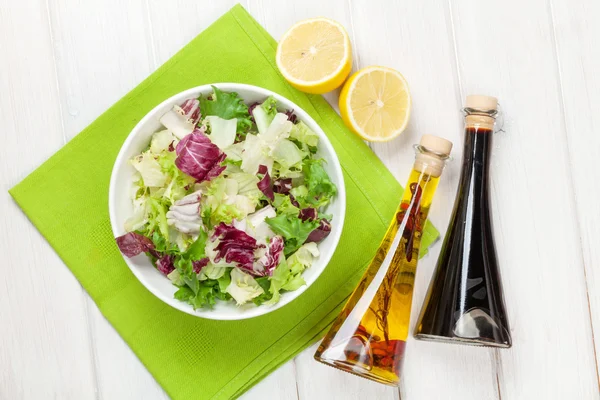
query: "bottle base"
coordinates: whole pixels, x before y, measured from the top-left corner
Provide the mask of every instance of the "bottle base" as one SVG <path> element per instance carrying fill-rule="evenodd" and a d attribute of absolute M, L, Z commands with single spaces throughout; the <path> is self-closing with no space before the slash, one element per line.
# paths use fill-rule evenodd
<path fill-rule="evenodd" d="M 484 339 L 456 337 L 451 337 L 441 336 L 419 333 L 415 333 L 414 336 L 418 340 L 435 342 L 442 343 L 456 344 L 460 344 L 472 346 L 484 347 L 503 348 L 510 348 L 512 343 L 499 343 Z"/>
<path fill-rule="evenodd" d="M 398 387 L 399 383 L 399 377 L 395 376 L 387 378 L 373 373 L 366 369 L 362 368 L 358 365 L 353 363 L 345 362 L 337 360 L 329 360 L 320 358 L 315 355 L 314 359 L 319 362 L 326 365 L 362 378 L 366 379 L 390 386 Z"/>

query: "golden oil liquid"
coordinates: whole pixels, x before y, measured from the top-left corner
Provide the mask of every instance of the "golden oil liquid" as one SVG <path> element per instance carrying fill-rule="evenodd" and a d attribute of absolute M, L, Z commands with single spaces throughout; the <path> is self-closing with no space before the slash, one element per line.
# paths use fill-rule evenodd
<path fill-rule="evenodd" d="M 396 385 L 399 380 L 405 344 L 408 334 L 414 283 L 422 232 L 439 179 L 413 169 L 400 204 L 376 254 L 366 271 L 362 279 L 319 347 L 315 355 L 316 360 L 357 375 L 386 384 Z"/>

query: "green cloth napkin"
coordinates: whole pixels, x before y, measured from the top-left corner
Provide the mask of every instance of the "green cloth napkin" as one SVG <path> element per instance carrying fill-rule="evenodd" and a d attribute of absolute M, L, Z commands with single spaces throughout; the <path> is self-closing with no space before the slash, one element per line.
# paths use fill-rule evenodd
<path fill-rule="evenodd" d="M 277 42 L 238 4 L 224 15 L 138 86 L 113 106 L 23 181 L 10 190 L 11 195 L 89 293 L 101 311 L 165 390 L 173 398 L 225 399 L 238 396 L 322 336 L 352 290 L 375 252 L 401 197 L 402 188 L 369 148 L 343 125 L 342 121 L 322 97 L 303 94 L 290 86 L 279 73 L 274 59 Z M 166 98 L 191 87 L 214 82 L 240 82 L 265 87 L 290 99 L 309 113 L 326 132 L 336 151 L 343 168 L 347 195 L 347 216 L 341 240 L 333 258 L 319 279 L 295 301 L 267 315 L 242 321 L 215 321 L 194 317 L 174 309 L 159 300 L 143 287 L 126 266 L 115 243 L 110 226 L 107 201 L 110 174 L 119 149 L 130 131 L 143 116 Z M 439 236 L 434 227 L 428 224 L 422 242 L 424 251 Z"/>

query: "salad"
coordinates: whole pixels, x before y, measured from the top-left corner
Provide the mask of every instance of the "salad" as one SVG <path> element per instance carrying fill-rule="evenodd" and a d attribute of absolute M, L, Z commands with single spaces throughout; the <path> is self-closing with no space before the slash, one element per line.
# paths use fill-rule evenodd
<path fill-rule="evenodd" d="M 252 301 L 257 305 L 278 303 L 282 292 L 296 290 L 306 284 L 302 274 L 319 255 L 318 243 L 330 234 L 332 216 L 323 212 L 336 193 L 336 188 L 323 167 L 324 161 L 316 156 L 319 140 L 317 134 L 295 116 L 293 110 L 280 110 L 274 97 L 248 106 L 236 92 L 224 92 L 213 86 L 213 93 L 205 97 L 188 99 L 159 118 L 164 128 L 154 133 L 147 148 L 129 162 L 136 170 L 131 191 L 134 211 L 125 223 L 126 234 L 115 239 L 124 256 L 133 257 L 145 252 L 156 269 L 178 287 L 174 297 L 197 308 L 211 307 L 218 301 L 234 301 L 238 306 Z"/>

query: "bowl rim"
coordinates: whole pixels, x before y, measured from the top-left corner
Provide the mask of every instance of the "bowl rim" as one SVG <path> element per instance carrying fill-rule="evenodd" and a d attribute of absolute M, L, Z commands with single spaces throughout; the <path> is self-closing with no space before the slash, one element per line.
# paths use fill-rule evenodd
<path fill-rule="evenodd" d="M 215 86 L 224 91 L 236 91 L 241 90 L 252 91 L 265 97 L 274 96 L 280 104 L 290 105 L 300 120 L 306 123 L 318 134 L 320 141 L 319 147 L 323 146 L 332 159 L 332 167 L 339 180 L 337 197 L 340 203 L 340 214 L 337 218 L 336 224 L 340 228 L 325 239 L 331 241 L 332 250 L 327 257 L 319 260 L 324 265 L 315 274 L 310 282 L 296 290 L 289 293 L 294 296 L 282 297 L 278 303 L 270 306 L 257 306 L 239 313 L 230 315 L 221 315 L 213 310 L 195 309 L 190 305 L 166 295 L 159 289 L 147 281 L 142 272 L 126 257 L 120 253 L 127 266 L 141 284 L 156 297 L 168 305 L 178 310 L 197 317 L 215 320 L 241 320 L 256 317 L 270 313 L 290 303 L 299 297 L 317 280 L 328 265 L 337 249 L 345 221 L 346 207 L 346 198 L 344 177 L 339 159 L 328 137 L 320 126 L 305 110 L 289 99 L 268 89 L 253 85 L 231 82 L 218 82 L 193 87 L 177 93 L 164 100 L 151 109 L 134 127 L 130 132 L 120 148 L 112 169 L 109 186 L 108 197 L 109 215 L 113 236 L 117 237 L 123 234 L 124 228 L 117 225 L 115 212 L 117 193 L 117 177 L 119 169 L 127 161 L 125 153 L 141 130 L 148 121 L 156 116 L 157 112 L 168 104 L 178 104 L 179 101 L 198 93 L 205 93 Z"/>

